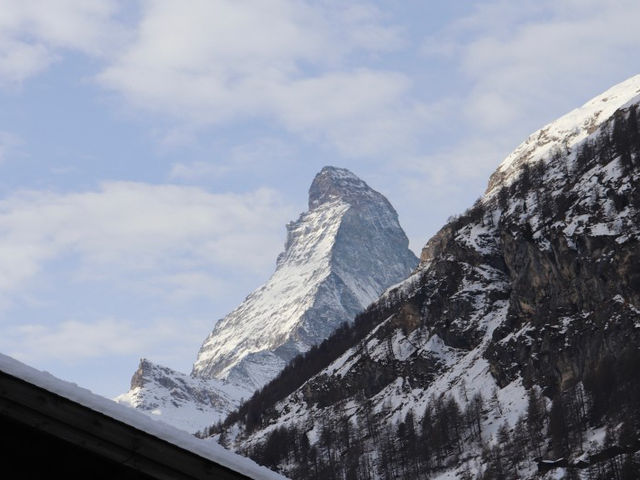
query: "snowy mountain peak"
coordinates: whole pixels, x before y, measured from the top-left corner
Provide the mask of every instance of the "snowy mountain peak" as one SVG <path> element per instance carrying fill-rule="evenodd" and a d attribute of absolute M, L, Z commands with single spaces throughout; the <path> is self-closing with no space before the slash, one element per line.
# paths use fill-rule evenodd
<path fill-rule="evenodd" d="M 351 204 L 365 198 L 371 198 L 376 196 L 384 198 L 372 189 L 362 180 L 347 169 L 330 166 L 326 166 L 317 174 L 313 181 L 309 190 L 309 211 L 323 204 L 338 200 Z"/>
<path fill-rule="evenodd" d="M 287 225 L 288 234 L 284 251 L 279 255 L 276 271 L 266 284 L 248 296 L 242 304 L 218 323 L 201 348 L 192 374 L 197 377 L 226 379 L 259 387 L 272 378 L 297 354 L 320 342 L 342 323 L 352 319 L 390 285 L 406 277 L 418 262 L 408 247 L 408 240 L 398 222 L 397 213 L 385 198 L 348 170 L 334 167 L 325 167 L 314 179 L 309 192 L 309 211 L 302 213 L 298 220 Z"/>
<path fill-rule="evenodd" d="M 142 359 L 132 381 L 131 390 L 117 399 L 121 403 L 129 404 L 176 426 L 195 432 L 222 418 L 257 389 L 276 376 L 293 357 L 320 343 L 344 322 L 349 322 L 391 285 L 403 280 L 417 264 L 417 259 L 408 247 L 408 239 L 399 224 L 397 213 L 385 198 L 348 170 L 326 166 L 315 178 L 310 189 L 309 210 L 287 225 L 287 238 L 284 250 L 278 257 L 276 271 L 266 283 L 248 296 L 238 307 L 218 322 L 202 345 L 190 376 Z"/>
<path fill-rule="evenodd" d="M 532 164 L 537 161 L 547 159 L 555 153 L 564 155 L 573 147 L 597 130 L 600 125 L 611 117 L 615 111 L 633 103 L 637 103 L 640 98 L 640 75 L 635 75 L 611 88 L 590 100 L 580 107 L 573 110 L 556 120 L 546 125 L 532 134 L 509 155 L 505 159 L 490 178 L 486 196 L 491 196 L 502 186 L 510 184 L 517 176 L 523 163 Z"/>

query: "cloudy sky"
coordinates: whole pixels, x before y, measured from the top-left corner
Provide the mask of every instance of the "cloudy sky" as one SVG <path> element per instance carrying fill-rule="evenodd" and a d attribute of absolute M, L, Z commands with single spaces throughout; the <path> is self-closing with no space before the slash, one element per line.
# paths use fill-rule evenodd
<path fill-rule="evenodd" d="M 219 319 L 269 276 L 284 242 L 284 225 L 305 209 L 307 189 L 315 173 L 324 165 L 346 166 L 387 196 L 395 207 L 416 252 L 450 215 L 463 211 L 483 192 L 489 175 L 506 155 L 531 132 L 616 83 L 638 73 L 640 2 L 595 0 L 452 1 L 223 0 L 0 0 L 0 351 L 110 397 L 125 391 L 141 355 L 188 373 L 202 340 Z"/>

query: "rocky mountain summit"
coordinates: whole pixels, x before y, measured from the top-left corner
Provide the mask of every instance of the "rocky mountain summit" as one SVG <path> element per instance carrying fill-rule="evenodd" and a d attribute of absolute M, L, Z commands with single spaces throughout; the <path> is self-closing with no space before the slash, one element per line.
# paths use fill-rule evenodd
<path fill-rule="evenodd" d="M 640 478 L 640 379 L 640 217 L 640 75 L 622 83 L 531 135 L 492 174 L 487 191 L 470 209 L 444 226 L 424 247 L 418 269 L 403 282 L 389 289 L 347 328 L 339 330 L 318 348 L 294 360 L 281 374 L 226 419 L 224 427 L 210 432 L 244 453 L 296 479 L 323 478 L 383 479 L 406 478 L 443 479 Z"/>
<path fill-rule="evenodd" d="M 236 309 L 218 323 L 201 348 L 192 373 L 193 377 L 229 379 L 237 383 L 258 388 L 270 380 L 295 356 L 323 340 L 343 322 L 350 321 L 380 295 L 385 288 L 404 279 L 418 262 L 408 247 L 408 241 L 398 222 L 396 211 L 383 196 L 347 170 L 327 166 L 315 178 L 309 190 L 309 211 L 302 214 L 298 220 L 287 225 L 287 238 L 284 252 L 278 256 L 276 272 L 266 284 L 254 292 Z"/>
<path fill-rule="evenodd" d="M 195 431 L 219 419 L 245 398 L 276 376 L 291 359 L 321 342 L 343 323 L 350 322 L 388 287 L 405 279 L 419 262 L 408 246 L 408 239 L 399 224 L 397 214 L 387 199 L 348 170 L 334 167 L 325 167 L 314 179 L 309 191 L 309 210 L 287 225 L 287 237 L 284 250 L 278 257 L 275 273 L 266 283 L 248 296 L 241 305 L 218 322 L 202 345 L 190 377 L 143 360 L 132 380 L 131 390 L 117 400 L 161 416 L 164 421 Z"/>

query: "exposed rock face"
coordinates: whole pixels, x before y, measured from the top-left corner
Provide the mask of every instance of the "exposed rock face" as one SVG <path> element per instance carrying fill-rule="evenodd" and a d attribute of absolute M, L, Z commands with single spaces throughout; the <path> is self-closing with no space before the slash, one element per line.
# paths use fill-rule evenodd
<path fill-rule="evenodd" d="M 287 225 L 287 238 L 284 251 L 278 256 L 276 271 L 267 283 L 249 295 L 242 304 L 218 323 L 202 345 L 190 377 L 146 361 L 142 362 L 132 381 L 132 390 L 117 399 L 149 412 L 161 413 L 164 420 L 177 426 L 190 425 L 189 431 L 199 430 L 219 420 L 253 392 L 277 375 L 292 358 L 324 340 L 343 322 L 349 322 L 373 301 L 388 287 L 403 280 L 417 266 L 418 260 L 408 247 L 408 239 L 399 224 L 397 214 L 385 197 L 347 170 L 326 166 L 314 179 L 309 192 L 309 210 Z"/>
<path fill-rule="evenodd" d="M 314 179 L 309 192 L 309 211 L 302 214 L 298 220 L 287 225 L 288 234 L 284 252 L 278 258 L 276 271 L 268 282 L 249 296 L 241 305 L 218 323 L 201 348 L 192 373 L 194 377 L 228 379 L 236 383 L 258 388 L 271 379 L 296 355 L 307 350 L 324 339 L 343 322 L 349 322 L 383 292 L 385 288 L 404 279 L 418 263 L 408 246 L 408 240 L 398 222 L 397 213 L 385 198 L 347 170 L 326 166 Z"/>
<path fill-rule="evenodd" d="M 132 378 L 130 391 L 117 397 L 116 401 L 142 410 L 159 419 L 174 426 L 194 433 L 206 425 L 223 418 L 224 414 L 236 406 L 240 398 L 248 398 L 252 392 L 219 380 L 194 379 L 190 376 L 160 365 L 155 364 L 146 359 L 141 359 L 139 366 Z"/>
<path fill-rule="evenodd" d="M 637 75 L 530 136 L 493 174 L 484 197 L 463 215 L 446 225 L 423 248 L 419 267 L 407 280 L 390 289 L 355 320 L 362 327 L 340 335 L 355 339 L 349 348 L 328 352 L 324 370 L 299 382 L 304 384 L 294 392 L 266 405 L 256 421 L 247 413 L 236 425 L 250 425 L 234 439 L 237 448 L 276 465 L 293 478 L 315 478 L 305 465 L 270 459 L 262 448 L 273 440 L 278 425 L 305 436 L 318 452 L 327 452 L 322 467 L 358 478 L 415 478 L 391 455 L 375 432 L 384 432 L 391 439 L 410 410 L 417 420 L 440 399 L 451 396 L 462 409 L 476 393 L 482 396 L 487 404 L 477 428 L 486 444 L 497 442 L 497 425 L 505 421 L 512 430 L 519 416 L 527 415 L 527 389 L 544 392 L 548 403 L 562 392 L 582 386 L 605 358 L 615 365 L 627 352 L 640 348 L 640 132 L 637 126 L 640 80 Z M 429 468 L 444 478 L 461 478 L 473 463 L 477 471 L 489 468 L 477 443 L 464 438 L 448 453 L 439 450 L 436 458 L 420 465 L 423 476 Z M 361 438 L 351 467 L 331 459 L 331 455 L 353 455 L 335 440 L 329 445 L 322 426 L 343 425 L 347 420 Z M 515 478 L 530 478 L 537 475 L 532 451 L 528 462 L 516 468 Z M 558 452 L 558 446 L 548 442 L 540 453 Z M 266 385 L 270 397 L 278 396 Z M 250 404 L 243 412 L 252 412 Z"/>

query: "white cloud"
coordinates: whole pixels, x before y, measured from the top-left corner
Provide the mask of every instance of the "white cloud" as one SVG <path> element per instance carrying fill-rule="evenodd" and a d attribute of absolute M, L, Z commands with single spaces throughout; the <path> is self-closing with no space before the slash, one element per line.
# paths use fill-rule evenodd
<path fill-rule="evenodd" d="M 356 3 L 345 6 L 340 2 L 328 1 L 314 3 L 290 0 L 254 0 L 239 2 L 226 0 L 178 2 L 155 0 L 145 2 L 135 39 L 98 77 L 101 84 L 124 95 L 134 106 L 168 115 L 182 122 L 205 125 L 253 119 L 274 120 L 289 131 L 317 140 L 331 142 L 346 154 L 371 154 L 383 148 L 399 147 L 411 138 L 422 111 L 407 98 L 412 85 L 409 77 L 400 73 L 364 68 L 363 54 L 387 52 L 402 45 L 402 31 L 392 26 L 388 26 L 377 9 L 365 3 Z"/>
<path fill-rule="evenodd" d="M 129 182 L 104 183 L 99 190 L 81 193 L 53 193 L 29 191 L 16 194 L 0 202 L 0 291 L 0 298 L 9 303 L 15 293 L 25 291 L 28 283 L 46 269 L 47 263 L 60 258 L 74 258 L 76 274 L 83 278 L 103 278 L 124 279 L 132 277 L 141 284 L 162 288 L 179 298 L 188 298 L 206 293 L 207 289 L 216 289 L 225 278 L 216 277 L 216 271 L 231 268 L 261 273 L 270 268 L 283 240 L 283 225 L 294 214 L 275 192 L 264 189 L 244 194 L 214 194 L 198 188 L 172 185 L 153 185 Z"/>
<path fill-rule="evenodd" d="M 487 184 L 490 172 L 494 170 L 498 162 L 508 154 L 513 147 L 509 137 L 475 137 L 469 136 L 457 145 L 429 153 L 398 157 L 395 163 L 386 164 L 376 175 L 369 179 L 372 185 L 380 185 L 383 192 L 389 198 L 400 215 L 400 220 L 410 240 L 410 246 L 418 255 L 429 238 L 439 230 L 446 222 L 448 217 L 461 213 L 472 205 L 477 198 L 482 195 Z"/>
<path fill-rule="evenodd" d="M 405 148 L 428 117 L 417 102 L 413 103 L 408 99 L 411 83 L 410 78 L 401 73 L 364 70 L 346 72 L 329 73 L 316 77 L 273 86 L 270 92 L 273 100 L 273 111 L 288 130 L 322 141 L 328 141 L 339 148 L 345 155 L 373 155 L 380 152 L 387 153 L 391 150 Z"/>
<path fill-rule="evenodd" d="M 458 20 L 434 37 L 427 40 L 426 49 L 429 54 L 437 53 L 459 60 L 460 67 L 471 83 L 469 93 L 460 104 L 466 111 L 467 118 L 479 131 L 492 132 L 518 125 L 527 129 L 518 133 L 524 134 L 570 109 L 576 107 L 576 98 L 584 101 L 600 92 L 593 89 L 595 84 L 602 90 L 638 72 L 636 67 L 631 61 L 640 46 L 640 33 L 636 21 L 640 14 L 640 4 L 632 0 L 555 2 L 550 0 L 541 1 L 511 2 L 501 0 L 479 4 L 468 17 Z"/>
<path fill-rule="evenodd" d="M 201 180 L 209 178 L 218 178 L 231 171 L 232 167 L 225 163 L 215 162 L 195 161 L 188 163 L 178 162 L 173 165 L 169 174 L 170 179 L 192 181 Z"/>
<path fill-rule="evenodd" d="M 102 71 L 96 76 L 99 84 L 122 95 L 134 107 L 170 118 L 177 126 L 166 140 L 169 144 L 192 139 L 191 130 L 210 126 L 259 119 L 311 140 L 332 145 L 345 155 L 384 154 L 410 144 L 417 135 L 418 126 L 426 117 L 424 107 L 410 97 L 413 84 L 409 76 L 397 71 L 380 70 L 376 59 L 407 44 L 403 29 L 389 23 L 383 12 L 369 2 L 362 1 L 346 3 L 335 0 L 316 2 L 297 0 L 192 0 L 181 2 L 166 0 L 140 0 L 138 14 L 123 21 L 125 3 L 114 0 L 7 0 L 0 12 L 0 84 L 16 84 L 45 70 L 68 51 L 81 52 L 99 60 Z"/>
<path fill-rule="evenodd" d="M 210 325 L 210 321 L 164 318 L 142 323 L 113 318 L 105 318 L 91 322 L 74 320 L 67 320 L 54 325 L 31 323 L 4 327 L 0 345 L 0 351 L 31 364 L 60 362 L 75 364 L 97 358 L 120 357 L 132 355 L 139 356 L 147 355 L 151 352 L 155 353 L 155 357 L 175 360 L 174 355 L 178 352 L 182 355 L 192 355 L 193 352 L 186 351 L 185 346 L 193 347 L 201 341 L 202 330 Z M 163 355 L 163 350 L 172 351 L 171 356 Z"/>
<path fill-rule="evenodd" d="M 180 162 L 173 164 L 169 173 L 169 178 L 173 180 L 179 180 L 191 182 L 200 182 L 219 178 L 232 173 L 251 174 L 258 177 L 267 170 L 273 169 L 274 164 L 282 165 L 287 163 L 294 169 L 295 149 L 288 143 L 274 137 L 264 137 L 253 139 L 242 144 L 232 147 L 227 157 L 223 161 L 217 160 L 206 161 Z"/>
<path fill-rule="evenodd" d="M 635 25 L 640 17 L 640 3 L 628 0 L 603 1 L 577 0 L 562 2 L 531 0 L 517 2 L 495 0 L 475 4 L 470 14 L 453 22 L 425 40 L 423 47 L 426 63 L 433 59 L 452 62 L 443 71 L 460 87 L 454 92 L 445 86 L 439 116 L 433 130 L 447 139 L 403 157 L 397 162 L 403 166 L 396 175 L 398 184 L 392 197 L 411 225 L 419 225 L 422 230 L 434 233 L 449 215 L 462 212 L 482 193 L 490 175 L 506 155 L 532 132 L 617 83 L 637 73 L 638 65 L 631 61 L 640 47 L 640 30 Z M 429 220 L 421 221 L 414 205 L 430 205 Z M 412 239 L 420 236 L 412 231 Z"/>
<path fill-rule="evenodd" d="M 0 39 L 0 80 L 3 83 L 18 83 L 27 78 L 39 73 L 48 67 L 55 57 L 43 44 L 31 44 L 24 42 L 14 41 L 10 39 Z"/>
<path fill-rule="evenodd" d="M 185 302 L 199 297 L 208 298 L 219 296 L 224 293 L 229 289 L 229 284 L 219 277 L 217 277 L 209 272 L 195 270 L 191 271 L 172 273 L 150 277 L 142 284 L 137 284 L 133 286 L 145 290 L 145 293 L 150 294 L 158 298 L 163 297 L 169 301 L 180 302 Z"/>
<path fill-rule="evenodd" d="M 109 182 L 95 190 L 78 193 L 23 191 L 0 201 L 0 321 L 3 333 L 0 339 L 0 350 L 32 364 L 49 365 L 60 363 L 75 365 L 100 359 L 148 356 L 160 361 L 184 367 L 218 317 L 237 302 L 246 291 L 238 292 L 238 285 L 248 290 L 273 270 L 276 255 L 281 251 L 285 235 L 284 225 L 295 214 L 278 194 L 266 188 L 242 194 L 213 193 L 194 187 L 123 182 Z"/>
<path fill-rule="evenodd" d="M 0 131 L 0 164 L 4 162 L 8 158 L 15 153 L 16 148 L 20 146 L 23 143 L 20 137 L 12 133 L 4 131 Z"/>
<path fill-rule="evenodd" d="M 42 71 L 59 58 L 60 49 L 69 49 L 95 55 L 103 55 L 118 44 L 117 39 L 123 35 L 123 29 L 116 24 L 112 18 L 118 10 L 117 0 L 3 0 L 0 10 L 0 84 L 16 84 Z"/>

